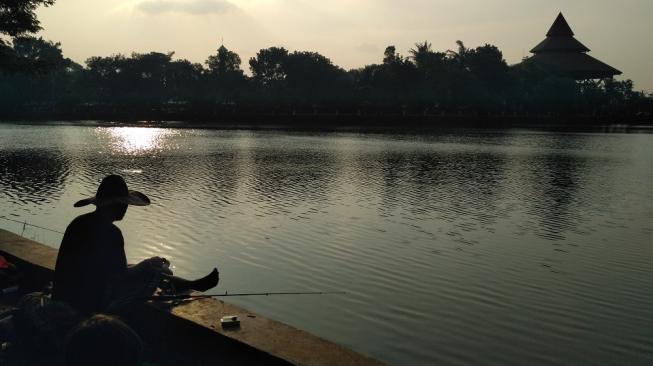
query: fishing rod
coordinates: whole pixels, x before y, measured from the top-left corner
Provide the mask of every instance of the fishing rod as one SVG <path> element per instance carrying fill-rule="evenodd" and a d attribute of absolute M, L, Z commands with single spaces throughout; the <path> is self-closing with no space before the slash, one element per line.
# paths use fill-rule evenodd
<path fill-rule="evenodd" d="M 189 299 L 215 298 L 217 297 L 234 297 L 257 296 L 265 296 L 288 295 L 320 295 L 343 294 L 348 294 L 343 291 L 334 291 L 332 292 L 320 291 L 314 292 L 270 292 L 248 293 L 231 293 L 226 292 L 223 294 L 213 294 L 193 295 L 189 294 L 179 295 L 162 295 L 149 297 L 149 300 L 158 301 L 182 300 Z"/>
<path fill-rule="evenodd" d="M 214 298 L 219 297 L 236 297 L 259 296 L 275 296 L 298 295 L 322 295 L 343 294 L 347 294 L 347 292 L 341 291 L 332 291 L 330 292 L 326 291 L 304 292 L 269 292 L 247 293 L 234 293 L 230 294 L 226 290 L 224 294 L 211 294 L 193 295 L 189 294 L 179 295 L 162 295 L 149 297 L 148 300 L 157 301 L 183 300 L 190 299 Z M 4 216 L 0 216 L 0 218 L 11 222 L 18 223 L 23 225 L 23 235 L 26 226 L 34 227 L 63 235 L 63 232 L 45 227 L 31 224 L 26 222 L 8 218 Z"/>
<path fill-rule="evenodd" d="M 27 226 L 33 227 L 52 232 L 57 233 L 63 235 L 64 233 L 60 231 L 37 225 L 31 224 L 25 221 L 21 221 L 9 218 L 4 216 L 0 216 L 0 219 L 20 224 L 24 225 L 23 226 L 23 231 L 22 233 L 23 235 L 26 227 Z"/>

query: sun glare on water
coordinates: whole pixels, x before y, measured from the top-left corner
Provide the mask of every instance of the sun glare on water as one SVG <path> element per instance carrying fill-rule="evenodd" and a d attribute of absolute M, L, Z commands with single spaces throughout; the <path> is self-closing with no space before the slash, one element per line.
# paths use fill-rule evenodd
<path fill-rule="evenodd" d="M 157 128 L 133 127 L 112 127 L 110 128 L 101 128 L 100 133 L 105 138 L 109 139 L 112 151 L 117 152 L 138 155 L 136 154 L 148 153 L 159 150 L 167 144 L 167 139 L 176 133 L 167 129 Z"/>

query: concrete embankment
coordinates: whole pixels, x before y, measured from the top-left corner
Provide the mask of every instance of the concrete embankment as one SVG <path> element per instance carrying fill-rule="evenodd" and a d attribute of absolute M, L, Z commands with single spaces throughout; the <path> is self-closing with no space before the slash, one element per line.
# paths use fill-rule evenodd
<path fill-rule="evenodd" d="M 202 299 L 175 303 L 147 303 L 127 315 L 126 320 L 143 338 L 146 344 L 146 352 L 151 360 L 161 365 L 204 365 L 211 364 L 230 365 L 337 365 L 346 366 L 350 365 L 371 366 L 383 363 L 285 324 L 264 317 L 228 303 L 211 299 Z M 21 286 L 25 291 L 40 290 L 51 281 L 58 250 L 0 229 L 0 254 L 16 264 L 24 275 Z M 238 315 L 241 321 L 240 327 L 232 330 L 223 329 L 220 324 L 220 318 L 227 315 Z"/>

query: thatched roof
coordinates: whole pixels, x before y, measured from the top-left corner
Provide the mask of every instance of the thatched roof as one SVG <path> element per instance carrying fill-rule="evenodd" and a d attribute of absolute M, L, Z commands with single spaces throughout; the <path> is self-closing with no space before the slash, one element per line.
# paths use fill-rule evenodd
<path fill-rule="evenodd" d="M 566 51 L 575 52 L 589 52 L 590 50 L 579 41 L 572 37 L 568 38 L 562 37 L 548 37 L 540 43 L 529 52 L 531 52 L 536 54 L 546 52 L 562 52 Z"/>
<path fill-rule="evenodd" d="M 547 33 L 547 37 L 530 51 L 535 54 L 528 62 L 536 62 L 549 69 L 557 73 L 580 80 L 584 79 L 605 78 L 621 74 L 620 71 L 586 54 L 591 50 L 574 38 L 574 33 L 562 14 L 560 12 L 553 24 Z"/>
<path fill-rule="evenodd" d="M 585 53 L 555 52 L 545 52 L 536 54 L 528 59 L 528 62 L 534 62 L 555 73 L 569 77 L 577 80 L 594 79 L 609 78 L 615 75 L 620 75 L 622 72 L 596 59 Z"/>

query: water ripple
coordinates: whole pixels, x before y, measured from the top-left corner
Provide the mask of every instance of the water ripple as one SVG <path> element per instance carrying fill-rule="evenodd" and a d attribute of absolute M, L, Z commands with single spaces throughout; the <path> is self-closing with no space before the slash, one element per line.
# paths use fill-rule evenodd
<path fill-rule="evenodd" d="M 501 365 L 646 364 L 653 362 L 650 334 L 653 316 L 653 265 L 650 260 L 650 223 L 653 218 L 653 182 L 653 135 L 552 134 L 523 131 L 459 131 L 428 135 L 331 134 L 0 125 L 0 207 L 6 216 L 61 230 L 76 216 L 90 209 L 72 209 L 74 201 L 94 194 L 101 177 L 116 172 L 124 175 L 130 187 L 147 193 L 153 205 L 130 208 L 120 226 L 125 236 L 127 254 L 132 263 L 157 254 L 170 258 L 178 275 L 193 277 L 203 275 L 216 265 L 221 269 L 221 291 L 347 290 L 347 296 L 289 298 L 233 299 L 241 305 L 395 364 Z M 57 247 L 60 236 L 29 229 L 24 234 Z M 20 225 L 0 223 L 0 227 L 21 231 Z"/>

